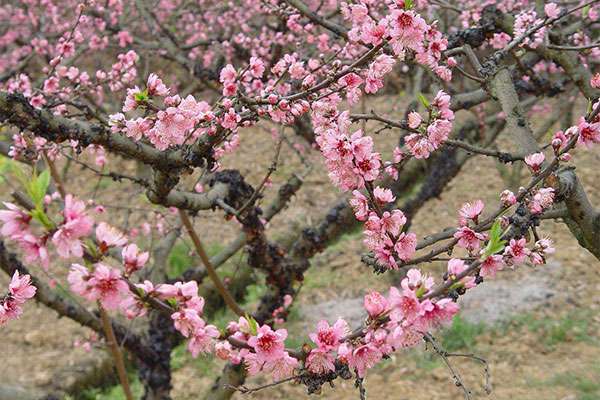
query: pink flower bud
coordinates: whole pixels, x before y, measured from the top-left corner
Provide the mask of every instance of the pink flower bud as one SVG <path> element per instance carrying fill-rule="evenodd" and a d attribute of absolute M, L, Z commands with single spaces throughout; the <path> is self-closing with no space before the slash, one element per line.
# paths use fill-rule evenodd
<path fill-rule="evenodd" d="M 561 155 L 559 159 L 560 159 L 560 161 L 566 162 L 570 161 L 572 157 L 570 153 L 565 153 Z"/>
<path fill-rule="evenodd" d="M 279 108 L 283 111 L 287 111 L 289 108 L 289 103 L 285 100 L 281 100 L 278 105 Z"/>
<path fill-rule="evenodd" d="M 387 309 L 388 305 L 387 301 L 384 296 L 382 296 L 378 291 L 374 291 L 367 294 L 364 298 L 364 306 L 367 312 L 371 318 L 375 318 L 379 316 L 384 313 Z"/>
<path fill-rule="evenodd" d="M 508 190 L 504 190 L 501 194 L 501 202 L 506 206 L 510 206 L 515 204 L 517 200 L 515 195 L 512 191 Z"/>

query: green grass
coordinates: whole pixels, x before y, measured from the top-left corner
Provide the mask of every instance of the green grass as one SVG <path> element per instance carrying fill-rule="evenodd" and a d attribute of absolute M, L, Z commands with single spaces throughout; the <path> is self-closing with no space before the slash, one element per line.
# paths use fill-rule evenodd
<path fill-rule="evenodd" d="M 114 184 L 114 181 L 112 179 L 104 177 L 103 177 L 98 180 L 97 185 L 98 190 L 104 190 L 110 187 Z"/>
<path fill-rule="evenodd" d="M 460 350 L 474 352 L 477 344 L 477 338 L 489 328 L 482 324 L 477 324 L 471 323 L 463 319 L 457 315 L 453 320 L 452 324 L 447 328 L 438 332 L 434 336 L 446 352 L 455 352 Z M 414 360 L 415 366 L 418 371 L 414 377 L 417 378 L 429 373 L 436 368 L 443 366 L 441 359 L 433 350 L 424 352 L 416 349 L 409 352 L 409 356 Z"/>
<path fill-rule="evenodd" d="M 168 268 L 167 275 L 171 279 L 181 275 L 186 270 L 196 265 L 195 258 L 193 252 L 187 244 L 180 241 L 173 246 L 168 258 Z M 223 245 L 219 243 L 212 243 L 207 246 L 206 251 L 210 258 L 223 250 Z"/>
<path fill-rule="evenodd" d="M 481 323 L 477 324 L 471 323 L 456 315 L 450 327 L 441 332 L 441 343 L 444 349 L 449 352 L 452 352 L 463 349 L 472 350 L 476 345 L 478 336 L 485 332 L 486 325 Z"/>
<path fill-rule="evenodd" d="M 577 396 L 577 400 L 596 400 L 600 398 L 600 367 L 596 366 L 591 368 L 591 375 L 587 376 L 586 372 L 579 373 L 571 372 L 567 372 L 558 374 L 542 384 L 565 387 L 575 391 Z"/>
<path fill-rule="evenodd" d="M 424 373 L 428 373 L 439 367 L 443 366 L 441 359 L 437 354 L 429 352 L 425 353 L 418 351 L 412 351 L 411 357 L 414 359 L 416 368 Z"/>
<path fill-rule="evenodd" d="M 526 329 L 536 334 L 544 345 L 550 349 L 561 343 L 568 342 L 594 342 L 598 340 L 590 334 L 590 316 L 579 313 L 571 313 L 559 318 L 547 317 L 537 318 L 531 314 L 526 314 L 515 317 L 503 324 L 497 329 L 500 335 L 506 334 L 509 330 L 519 330 Z"/>
<path fill-rule="evenodd" d="M 204 354 L 200 354 L 197 358 L 193 358 L 187 349 L 187 343 L 185 342 L 173 349 L 171 356 L 171 365 L 172 371 L 176 371 L 186 366 L 192 366 L 201 376 L 215 376 L 220 373 L 220 369 L 216 368 L 216 363 L 213 356 Z"/>
<path fill-rule="evenodd" d="M 190 249 L 183 243 L 178 241 L 173 247 L 169 255 L 168 260 L 168 269 L 167 274 L 169 278 L 174 278 L 182 274 L 182 273 L 193 265 L 193 258 L 190 254 Z"/>
<path fill-rule="evenodd" d="M 120 385 L 117 385 L 106 388 L 96 388 L 83 391 L 76 396 L 67 396 L 62 400 L 127 400 Z M 137 376 L 130 374 L 129 377 L 132 393 L 134 398 L 140 398 L 143 394 L 143 387 Z"/>
<path fill-rule="evenodd" d="M 285 347 L 288 348 L 299 349 L 306 343 L 311 345 L 314 346 L 314 343 L 310 340 L 308 336 L 300 335 L 293 335 L 289 330 L 288 332 L 288 336 L 285 341 Z"/>
<path fill-rule="evenodd" d="M 259 282 L 249 285 L 246 289 L 246 294 L 243 302 L 245 306 L 250 306 L 258 304 L 262 296 L 266 293 L 267 289 L 267 285 L 263 283 Z"/>

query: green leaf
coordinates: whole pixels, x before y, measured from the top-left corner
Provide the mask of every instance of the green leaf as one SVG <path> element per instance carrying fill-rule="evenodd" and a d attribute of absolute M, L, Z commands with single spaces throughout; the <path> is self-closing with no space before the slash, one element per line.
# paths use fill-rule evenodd
<path fill-rule="evenodd" d="M 47 191 L 48 187 L 50 183 L 50 175 L 49 170 L 44 170 L 38 177 L 37 183 L 39 187 L 40 190 L 45 194 Z"/>
<path fill-rule="evenodd" d="M 587 18 L 588 15 L 590 10 L 590 5 L 585 6 L 582 10 L 582 16 L 584 19 Z"/>
<path fill-rule="evenodd" d="M 84 244 L 88 252 L 92 257 L 93 258 L 99 258 L 101 255 L 100 251 L 95 241 L 90 238 L 86 238 L 85 240 L 84 238 Z"/>
<path fill-rule="evenodd" d="M 258 324 L 256 320 L 251 316 L 247 314 L 246 313 L 245 317 L 249 324 L 250 332 L 253 336 L 256 336 L 257 334 L 258 328 Z"/>
<path fill-rule="evenodd" d="M 404 8 L 405 10 L 409 10 L 413 8 L 414 7 L 414 3 L 413 0 L 405 0 L 404 4 Z"/>
<path fill-rule="evenodd" d="M 35 171 L 27 187 L 28 193 L 32 201 L 37 208 L 41 209 L 43 205 L 43 201 L 47 191 L 50 181 L 50 175 L 48 170 L 44 170 L 39 176 L 36 176 Z"/>
<path fill-rule="evenodd" d="M 174 298 L 169 298 L 166 300 L 169 305 L 173 308 L 177 308 L 177 300 Z"/>
<path fill-rule="evenodd" d="M 500 243 L 488 244 L 488 245 L 485 252 L 486 256 L 490 256 L 494 254 L 496 254 L 503 250 L 505 247 L 505 240 Z"/>
<path fill-rule="evenodd" d="M 50 182 L 50 175 L 49 170 L 45 170 L 37 177 L 36 182 L 36 193 L 37 193 L 40 204 L 43 204 L 43 201 L 48 189 Z"/>
<path fill-rule="evenodd" d="M 428 100 L 426 98 L 422 93 L 418 93 L 417 96 L 418 99 L 424 107 L 429 109 L 430 108 L 430 104 Z"/>
<path fill-rule="evenodd" d="M 139 92 L 134 95 L 135 100 L 137 103 L 141 103 L 146 102 L 149 98 L 147 88 L 145 91 Z"/>
<path fill-rule="evenodd" d="M 496 220 L 492 226 L 490 230 L 490 241 L 494 241 L 497 242 L 501 239 L 502 229 L 500 220 Z"/>
<path fill-rule="evenodd" d="M 506 241 L 502 239 L 503 233 L 501 224 L 500 219 L 497 219 L 492 226 L 489 232 L 489 240 L 485 249 L 484 250 L 483 257 L 486 258 L 494 254 L 498 253 L 504 249 Z"/>
<path fill-rule="evenodd" d="M 47 230 L 51 230 L 55 227 L 53 223 L 49 218 L 41 207 L 37 207 L 29 212 L 30 216 L 42 224 Z"/>

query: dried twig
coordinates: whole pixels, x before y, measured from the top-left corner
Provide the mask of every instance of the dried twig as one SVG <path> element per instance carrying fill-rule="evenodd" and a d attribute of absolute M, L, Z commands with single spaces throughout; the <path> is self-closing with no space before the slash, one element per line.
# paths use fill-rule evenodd
<path fill-rule="evenodd" d="M 246 314 L 236 302 L 233 297 L 221 281 L 206 252 L 199 237 L 194 229 L 192 223 L 187 214 L 184 210 L 179 210 L 179 214 L 182 222 L 194 244 L 194 246 L 204 265 L 208 274 L 216 288 L 229 308 L 239 316 L 243 316 Z"/>
<path fill-rule="evenodd" d="M 114 333 L 111 322 L 108 315 L 102 305 L 98 301 L 98 306 L 104 331 L 109 349 L 112 357 L 115 362 L 115 365 L 120 383 L 122 387 L 124 394 L 127 400 L 133 400 L 133 396 L 131 390 L 124 363 L 123 356 Z"/>
<path fill-rule="evenodd" d="M 257 392 L 261 390 L 269 388 L 288 382 L 295 380 L 304 376 L 303 374 L 299 375 L 295 375 L 278 381 L 263 385 L 252 388 L 249 388 L 243 385 L 237 386 L 230 385 L 228 384 L 224 385 L 225 387 L 239 392 L 243 394 L 249 394 Z"/>

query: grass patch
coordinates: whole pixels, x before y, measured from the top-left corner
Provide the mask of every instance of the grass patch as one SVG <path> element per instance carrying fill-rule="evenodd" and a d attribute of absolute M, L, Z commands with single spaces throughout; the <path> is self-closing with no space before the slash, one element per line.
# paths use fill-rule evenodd
<path fill-rule="evenodd" d="M 185 243 L 180 241 L 173 246 L 168 258 L 168 265 L 167 276 L 171 279 L 175 278 L 180 275 L 196 263 L 193 250 Z M 209 257 L 211 257 L 217 254 L 223 250 L 223 245 L 219 243 L 212 243 L 207 246 L 206 251 Z"/>
<path fill-rule="evenodd" d="M 168 260 L 168 268 L 167 273 L 168 277 L 172 279 L 181 275 L 185 271 L 191 267 L 193 263 L 193 258 L 190 254 L 190 250 L 183 242 L 177 242 L 173 247 L 169 255 Z"/>
<path fill-rule="evenodd" d="M 469 351 L 473 351 L 477 344 L 477 338 L 488 329 L 485 324 L 480 323 L 478 324 L 470 323 L 459 316 L 455 316 L 451 325 L 447 328 L 439 332 L 436 337 L 443 349 L 449 352 L 455 352 L 460 350 Z M 420 371 L 416 376 L 422 376 L 443 365 L 440 356 L 433 351 L 421 351 L 415 349 L 409 353 L 411 358 L 414 360 L 416 369 Z"/>
<path fill-rule="evenodd" d="M 335 253 L 336 251 L 340 251 L 347 241 L 352 240 L 356 240 L 361 238 L 363 234 L 363 228 L 361 224 L 355 224 L 347 227 L 345 232 L 336 239 L 327 247 L 327 252 L 331 253 Z"/>
<path fill-rule="evenodd" d="M 212 355 L 200 354 L 197 358 L 193 358 L 191 354 L 187 349 L 187 342 L 184 342 L 173 350 L 171 354 L 171 365 L 172 371 L 176 371 L 186 366 L 190 366 L 202 376 L 215 376 L 221 372 L 219 368 L 216 368 L 216 361 Z"/>
<path fill-rule="evenodd" d="M 558 374 L 551 378 L 547 383 L 548 385 L 566 387 L 576 391 L 577 400 L 596 400 L 600 398 L 600 367 L 596 367 L 591 369 L 594 376 L 588 376 L 584 373 L 579 373 L 569 372 Z"/>
<path fill-rule="evenodd" d="M 443 366 L 441 359 L 437 354 L 430 352 L 425 353 L 418 351 L 412 351 L 413 356 L 415 363 L 415 367 L 425 373 L 428 373 L 441 366 Z"/>
<path fill-rule="evenodd" d="M 127 400 L 120 385 L 116 385 L 105 388 L 97 388 L 85 390 L 74 397 L 70 396 L 66 396 L 63 400 Z M 143 387 L 137 376 L 129 373 L 129 380 L 132 393 L 134 398 L 140 398 L 143 394 Z"/>
<path fill-rule="evenodd" d="M 486 328 L 485 324 L 480 323 L 476 324 L 468 322 L 459 316 L 455 316 L 450 327 L 442 331 L 441 336 L 441 342 L 444 349 L 449 352 L 453 352 L 457 350 L 466 349 L 470 350 L 476 346 L 477 338 L 480 335 L 484 332 Z"/>
<path fill-rule="evenodd" d="M 103 190 L 107 189 L 112 186 L 114 182 L 112 179 L 104 177 L 103 177 L 98 180 L 97 185 L 98 190 Z"/>
<path fill-rule="evenodd" d="M 558 318 L 546 317 L 538 318 L 529 314 L 518 316 L 503 324 L 498 328 L 499 334 L 503 335 L 509 332 L 509 330 L 519 330 L 526 329 L 536 334 L 545 346 L 552 348 L 561 343 L 570 342 L 593 342 L 597 340 L 590 334 L 590 316 L 586 316 L 581 313 L 572 313 Z"/>
<path fill-rule="evenodd" d="M 244 298 L 244 305 L 246 307 L 258 304 L 262 296 L 266 294 L 267 290 L 267 284 L 259 282 L 249 285 L 246 290 L 246 294 Z"/>
<path fill-rule="evenodd" d="M 288 335 L 288 336 L 285 341 L 285 348 L 299 349 L 306 343 L 307 343 L 314 346 L 314 345 L 308 336 L 298 335 Z"/>

